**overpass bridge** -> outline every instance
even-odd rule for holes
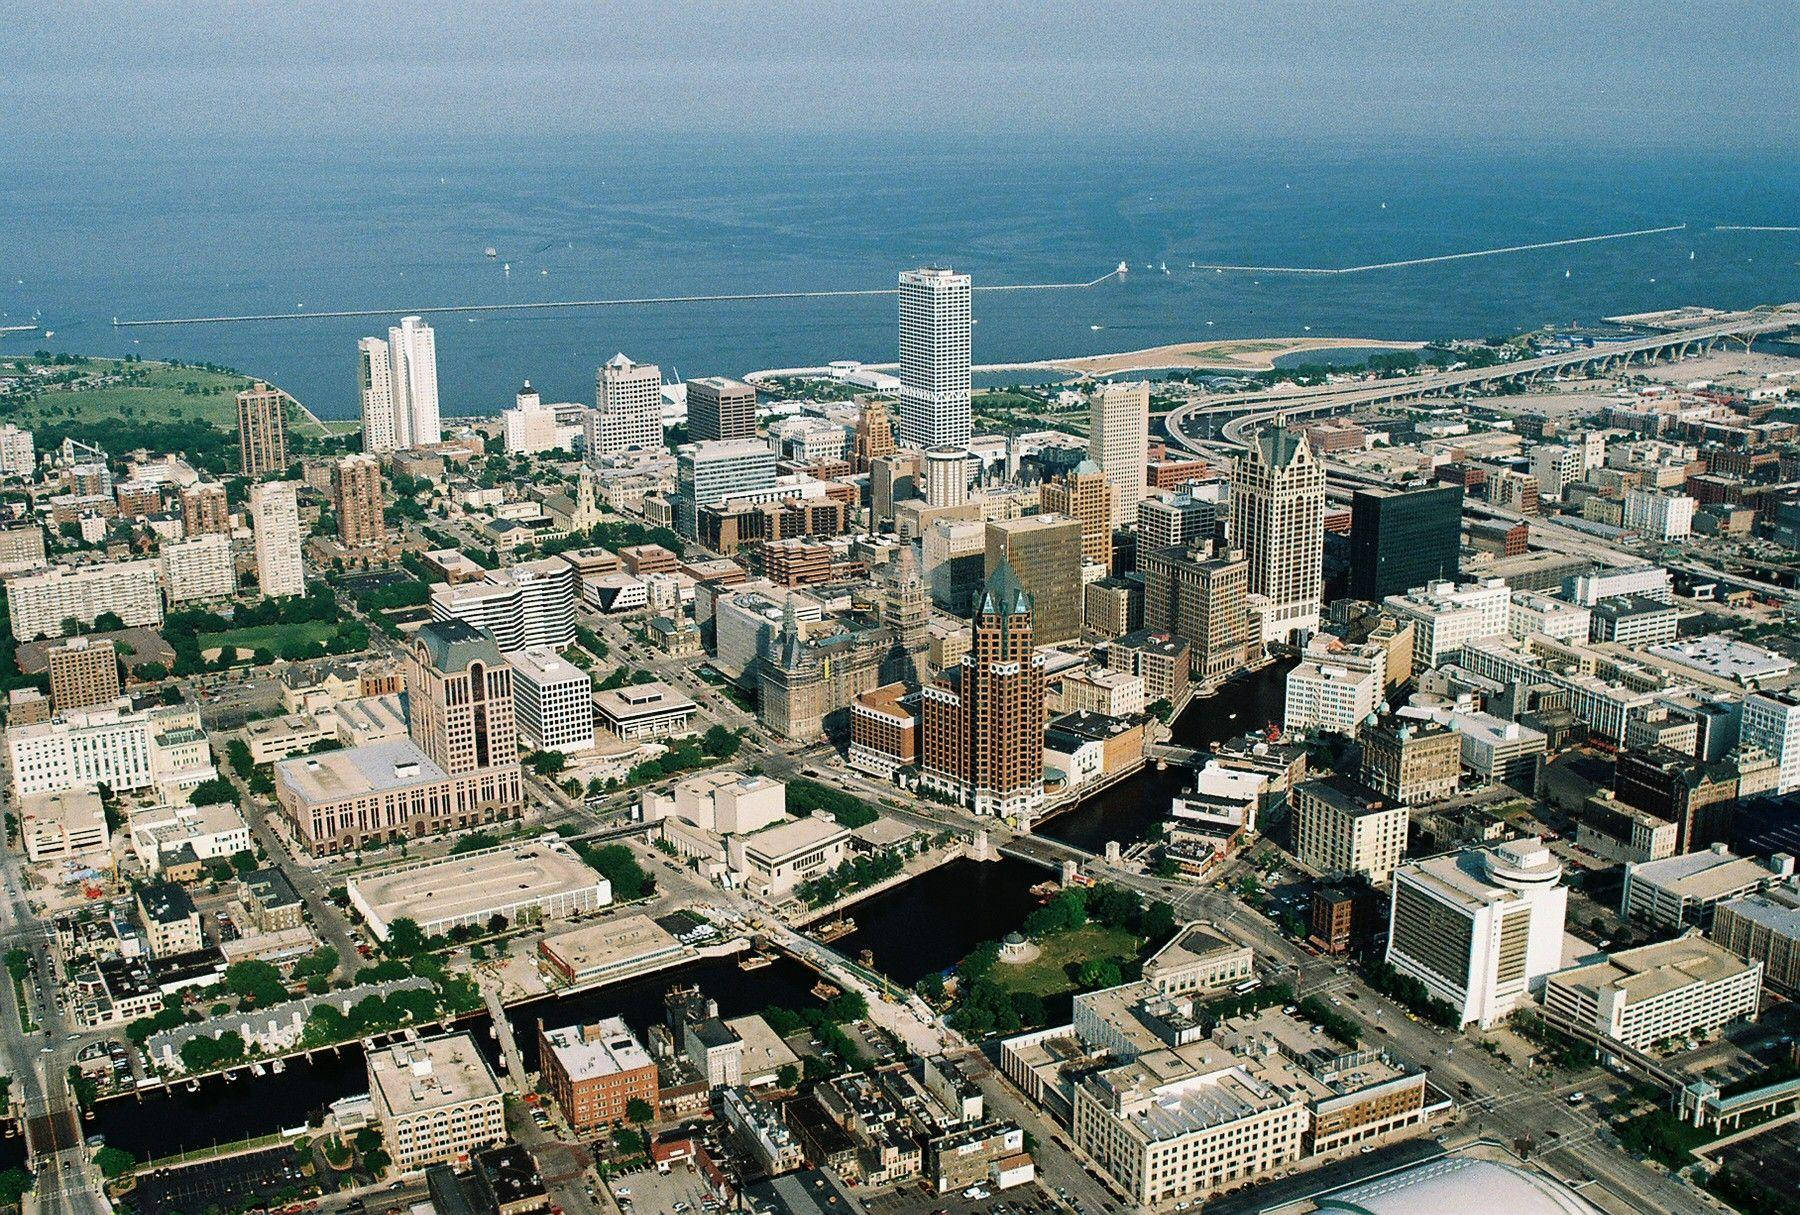
[[[1472,388],[1507,382],[1531,383],[1569,370],[1604,375],[1633,365],[1709,351],[1723,341],[1740,341],[1746,349],[1756,338],[1786,331],[1800,324],[1800,304],[1791,304],[1739,314],[1725,320],[1482,368],[1462,368],[1345,387],[1330,386],[1296,392],[1259,392],[1183,406],[1166,415],[1165,424],[1172,444],[1203,455],[1208,441],[1195,424],[1200,419],[1230,418],[1219,432],[1226,445],[1243,448],[1255,430],[1268,421],[1330,414],[1367,406],[1453,394]]]

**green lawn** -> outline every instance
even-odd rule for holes
[[[1064,968],[1090,960],[1111,957],[1134,958],[1141,946],[1138,938],[1126,930],[1091,924],[1074,931],[1049,937],[1038,943],[1041,951],[1036,959],[1018,966],[1000,962],[992,969],[991,978],[1010,991],[1025,991],[1047,996],[1073,990],[1076,986]]]
[[[58,371],[74,370],[102,377],[124,372],[131,378],[129,383],[67,389],[49,386],[28,400],[9,402],[9,410],[16,408],[15,420],[23,424],[110,417],[171,423],[198,420],[229,431],[236,428],[235,392],[250,386],[252,378],[234,373],[151,362],[130,365],[117,360],[91,358],[86,364]]]
[[[298,638],[308,643],[327,642],[336,634],[339,626],[334,623],[318,621],[304,621],[291,624],[274,624],[234,629],[222,632],[202,634],[196,639],[203,656],[210,658],[213,652],[226,646],[233,646],[243,655],[260,648],[275,653],[282,641]]]

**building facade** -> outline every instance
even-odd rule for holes
[[[745,440],[754,439],[756,434],[756,390],[748,384],[722,377],[712,376],[687,381],[688,435],[695,442]]]
[[[347,549],[381,545],[387,540],[383,508],[382,481],[378,462],[371,455],[348,455],[336,463],[332,470],[333,495],[340,541]]]
[[[635,363],[622,353],[618,353],[596,372],[596,409],[586,417],[585,433],[588,463],[598,464],[603,457],[634,451],[654,451],[661,448],[663,439],[661,403],[662,379],[659,365]]]
[[[295,483],[275,480],[251,486],[249,501],[259,589],[264,597],[305,595],[305,573]]]
[[[1304,435],[1290,430],[1279,422],[1259,433],[1248,451],[1234,461],[1232,477],[1232,542],[1242,548],[1249,565],[1249,592],[1266,599],[1262,631],[1264,640],[1280,640],[1317,630],[1321,616],[1325,488],[1324,473]]]
[[[162,600],[158,587],[158,565],[155,560],[145,559],[81,567],[55,566],[41,573],[12,578],[5,582],[12,633],[19,642],[65,634],[65,620],[92,627],[99,616],[109,612],[117,615],[126,627],[154,626],[163,622]]]
[[[240,447],[240,468],[245,476],[254,478],[285,471],[288,461],[285,421],[286,394],[259,381],[252,388],[239,392],[236,398]]]
[[[217,602],[234,598],[237,589],[235,560],[229,535],[216,533],[203,533],[186,540],[164,545],[160,554],[165,592],[170,608],[189,603]]]
[[[1095,387],[1090,396],[1090,425],[1089,454],[1113,488],[1113,527],[1130,526],[1137,521],[1139,503],[1143,500],[1147,467],[1149,384],[1144,381],[1130,382],[1105,382]]]
[[[1444,485],[1415,490],[1359,489],[1353,494],[1350,545],[1351,595],[1373,603],[1435,580],[1455,577],[1459,569],[1461,538],[1462,486]]]
[[[971,277],[940,268],[920,268],[899,275],[900,445],[921,451],[944,445],[966,446],[972,434],[971,373]]]

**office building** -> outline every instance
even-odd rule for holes
[[[1177,703],[1185,694],[1190,682],[1190,646],[1185,639],[1141,629],[1121,637],[1106,647],[1107,668],[1141,676],[1144,681],[1147,702],[1165,701],[1171,704]]]
[[[1066,477],[1045,483],[1039,492],[1043,512],[1059,514],[1075,519],[1080,527],[1081,562],[1110,571],[1113,553],[1114,488],[1092,459],[1084,459]]]
[[[1004,565],[1032,603],[1029,617],[1037,644],[1048,645],[1079,638],[1082,623],[1081,524],[1075,519],[1060,515],[1041,514],[986,524],[985,533],[984,575],[989,579]]]
[[[828,874],[848,859],[851,833],[822,810],[804,818],[787,818],[752,831],[725,836],[726,862],[737,882],[756,896],[774,902],[786,900],[802,882]]]
[[[1149,389],[1147,381],[1101,383],[1090,394],[1090,422],[1089,453],[1113,489],[1113,527],[1131,526],[1137,520],[1139,505],[1144,496],[1147,466]]]
[[[1514,591],[1507,619],[1508,636],[1524,639],[1538,633],[1559,642],[1579,644],[1589,640],[1591,635],[1591,608],[1564,599],[1532,591]]]
[[[533,647],[506,654],[507,662],[512,666],[516,727],[521,744],[533,750],[553,750],[571,753],[590,751],[594,746],[594,719],[591,676],[547,647]]]
[[[539,1056],[543,1075],[551,1096],[572,1127],[584,1133],[629,1122],[628,1106],[634,1101],[643,1101],[654,1111],[658,1106],[659,1086],[657,1065],[621,1017],[611,1017],[595,1023],[572,1025],[553,1030],[540,1028]]]
[[[1711,1032],[1741,1018],[1756,1019],[1762,987],[1763,964],[1743,961],[1731,951],[1694,933],[1676,939],[1612,953],[1601,961],[1556,972],[1546,979],[1543,1002],[1546,1016],[1640,1051],[1693,1032]]]
[[[1502,783],[1527,794],[1535,792],[1538,769],[1547,752],[1547,735],[1529,726],[1486,713],[1456,711],[1448,718],[1460,740],[1462,766],[1484,782]]]
[[[259,591],[266,597],[305,595],[305,573],[295,483],[276,481],[252,485],[249,499],[249,513],[252,525]]]
[[[661,405],[662,381],[659,365],[635,363],[622,353],[618,353],[596,372],[596,408],[585,420],[586,457],[590,464],[600,464],[603,457],[633,451],[654,451],[662,448],[663,436]]]
[[[940,446],[926,450],[923,455],[923,490],[926,504],[933,507],[956,507],[965,504],[969,497],[969,453],[965,448],[953,446]]]
[[[859,411],[853,439],[852,456],[853,471],[858,473],[871,472],[876,461],[894,453],[897,449],[886,402],[875,396],[864,400]]]
[[[159,556],[168,604],[171,609],[184,604],[216,602],[232,599],[236,593],[236,568],[230,536],[218,533],[203,533],[186,540],[164,545]]]
[[[139,887],[136,896],[136,904],[150,950],[155,957],[165,958],[199,949],[205,944],[201,929],[200,915],[188,893],[181,887],[169,882],[158,882]]]
[[[421,750],[449,775],[517,764],[513,673],[491,635],[459,620],[432,620],[417,629],[406,652],[406,680],[410,734]]]
[[[564,429],[559,423],[557,407],[543,403],[540,395],[527,380],[516,395],[514,406],[501,413],[505,449],[508,453],[533,455],[565,446]]]
[[[79,627],[92,627],[99,616],[110,612],[118,616],[126,627],[159,625],[163,618],[156,560],[146,559],[78,567],[56,566],[39,573],[9,579],[5,583],[12,634],[19,642],[65,634],[65,621],[73,620]]]
[[[1414,627],[1414,669],[1419,670],[1435,666],[1455,655],[1466,642],[1508,635],[1512,591],[1503,580],[1492,578],[1460,586],[1450,581],[1431,582],[1402,594],[1386,596],[1382,604],[1397,619],[1411,621]]]
[[[922,778],[926,786],[959,799],[977,813],[1028,819],[1043,800],[1045,708],[1043,659],[1034,651],[1033,602],[1008,561],[1001,559],[987,580],[974,616],[970,649],[955,666],[946,668],[922,693]]]
[[[692,699],[667,684],[654,682],[601,691],[595,695],[596,723],[615,737],[626,741],[667,737],[690,732],[698,707]]]
[[[365,451],[394,450],[428,447],[441,441],[441,431],[434,330],[418,316],[409,316],[389,329],[386,345],[388,393],[384,411],[379,392],[380,373],[371,354],[378,339],[365,339],[358,349],[365,368],[365,420],[373,412],[377,417],[377,442],[392,442],[392,448],[371,448],[365,443]]]
[[[18,802],[19,830],[27,860],[34,864],[52,860],[75,859],[85,856],[105,857],[108,864],[111,838],[104,806],[97,789],[91,786],[79,786],[52,792],[31,795]]]
[[[1341,663],[1321,655],[1310,656],[1290,670],[1286,679],[1283,724],[1286,731],[1322,731],[1354,736],[1364,721],[1382,700],[1384,663]]]
[[[59,714],[96,705],[110,705],[120,698],[119,657],[114,641],[77,636],[51,647],[45,652],[53,711]]]
[[[1671,643],[1676,639],[1679,626],[1678,612],[1673,606],[1642,595],[1628,594],[1604,599],[1591,608],[1591,636],[1593,640],[1636,648]]]
[[[1248,591],[1264,599],[1262,640],[1286,640],[1296,633],[1316,632],[1321,615],[1325,487],[1324,472],[1303,435],[1278,422],[1258,433],[1247,452],[1234,459],[1232,478],[1232,543],[1242,549],[1249,566]]]
[[[856,697],[851,706],[851,743],[848,754],[848,763],[857,770],[890,780],[899,770],[916,765],[919,753],[919,725],[918,694],[910,692],[903,681],[877,687]]]
[[[1455,577],[1459,571],[1462,487],[1454,484],[1407,491],[1373,488],[1354,491],[1350,540],[1350,592],[1353,597],[1374,602],[1438,580]]]
[[[0,424],[0,477],[10,476],[28,479],[34,475],[35,469],[34,433],[11,423]]]
[[[1551,444],[1541,444],[1532,450],[1531,472],[1537,483],[1540,499],[1559,500],[1567,487],[1580,481],[1584,475],[1582,452],[1576,448]]]
[[[714,375],[687,381],[688,435],[692,442],[748,440],[756,437],[756,390],[748,384]]]
[[[936,267],[901,272],[899,279],[900,421],[898,440],[902,446],[923,451],[942,446],[966,446],[972,434],[971,377],[971,277]]]
[[[1332,776],[1297,784],[1292,791],[1295,851],[1300,862],[1318,873],[1359,875],[1377,884],[1385,884],[1405,853],[1409,815],[1405,805],[1384,801],[1345,777]]]
[[[207,534],[229,535],[231,530],[230,512],[225,487],[217,482],[202,482],[183,488],[181,495],[184,535],[190,538]]]
[[[1363,726],[1360,736],[1363,749],[1361,776],[1366,785],[1382,796],[1409,806],[1450,797],[1456,790],[1460,774],[1461,751],[1458,733],[1440,722],[1387,715]]]
[[[1647,538],[1663,542],[1687,538],[1691,535],[1696,503],[1695,499],[1684,494],[1666,493],[1640,488],[1627,489],[1624,502],[1623,525],[1627,530],[1639,532]]]
[[[369,454],[345,456],[332,467],[332,489],[340,543],[348,549],[385,544],[386,530],[383,507],[382,481],[378,462]]]
[[[42,723],[12,726],[6,733],[15,797],[102,784],[119,794],[154,788],[162,795],[173,798],[216,774],[197,712],[186,706],[163,707],[134,712],[124,698],[110,704],[70,710]]]
[[[1761,749],[1775,759],[1777,770],[1776,792],[1783,795],[1800,790],[1800,699],[1790,692],[1758,691],[1747,696],[1742,703],[1740,733],[1741,744]]]
[[[1709,937],[1719,945],[1739,957],[1763,965],[1765,983],[1791,995],[1800,992],[1800,886],[1790,879],[1759,894],[1752,894],[1721,903],[1715,910]]]
[[[1141,578],[1115,578],[1107,577],[1087,583],[1083,589],[1084,629],[1105,638],[1119,637],[1139,629],[1143,621],[1143,583]]]
[[[1723,844],[1715,844],[1705,850],[1646,862],[1626,864],[1620,904],[1620,916],[1661,930],[1678,930],[1688,926],[1705,927],[1712,922],[1720,904],[1761,892],[1793,874],[1793,857],[1780,853],[1767,860],[1735,855]]]
[[[391,361],[388,342],[373,336],[360,339],[358,343],[358,384],[363,430],[363,452],[372,455],[389,454],[397,448]]]
[[[685,536],[696,537],[697,511],[703,506],[713,506],[771,489],[776,485],[776,455],[767,444],[751,438],[690,443],[679,447],[676,454],[677,488],[675,507],[677,529]]]
[[[1181,683],[1191,681],[1211,689],[1251,661],[1259,645],[1252,633],[1248,609],[1250,566],[1238,551],[1209,559],[1203,550],[1164,549],[1153,553],[1140,553],[1139,565],[1144,581],[1144,627],[1149,634],[1178,638],[1188,643],[1188,669]]]
[[[1676,852],[1694,852],[1728,839],[1731,814],[1738,797],[1738,768],[1728,761],[1703,762],[1686,753],[1660,746],[1644,751],[1620,751],[1615,758],[1613,790],[1618,799],[1677,825]]]
[[[559,557],[547,557],[486,572],[480,581],[434,585],[430,605],[434,621],[461,621],[491,634],[497,647],[504,653],[536,647],[564,648],[575,641],[575,602],[577,579],[574,567]]]
[[[366,1057],[369,1093],[383,1137],[383,1145],[399,1172],[415,1172],[430,1165],[462,1163],[481,1149],[507,1142],[502,1090],[470,1033],[460,1032],[438,1037],[404,1041],[370,1050]]]
[[[1567,901],[1561,866],[1537,837],[1525,838],[1403,864],[1394,871],[1386,960],[1399,971],[1421,981],[1433,997],[1447,1002],[1457,1011],[1458,1026],[1475,1021],[1488,1028],[1528,1002],[1545,977],[1560,966]]]
[[[1646,564],[1637,566],[1605,569],[1567,576],[1563,584],[1563,597],[1590,608],[1604,599],[1630,594],[1642,595],[1666,603],[1672,603],[1673,593],[1672,579],[1667,569],[1660,566]]]
[[[240,468],[245,476],[253,478],[284,472],[289,464],[285,426],[286,394],[260,381],[236,395],[240,448]]]
[[[1138,549],[1141,555],[1167,548],[1198,548],[1204,550],[1215,538],[1221,513],[1228,513],[1227,503],[1184,493],[1153,495],[1140,501],[1137,511]]]

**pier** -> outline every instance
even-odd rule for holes
[[[1662,234],[1685,230],[1688,225],[1683,224],[1539,242],[1343,267],[1312,267],[1215,264],[1197,264],[1193,269],[1226,272],[1304,275],[1344,275],[1441,263]]]

